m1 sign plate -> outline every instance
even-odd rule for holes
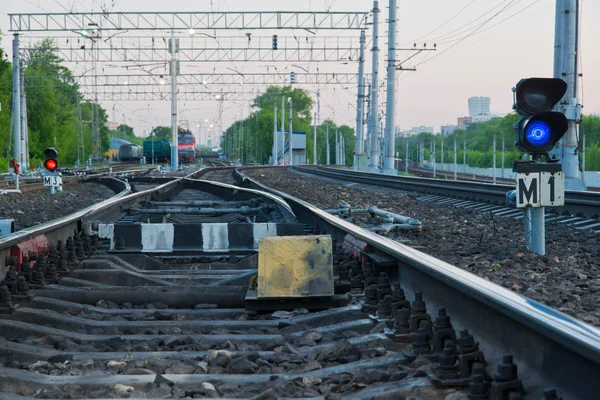
[[[565,200],[565,178],[563,172],[549,173],[551,172],[540,172],[540,193],[541,205],[542,207],[551,206],[564,206]]]
[[[517,208],[525,208],[564,206],[564,172],[533,172],[531,173],[517,173],[516,186],[516,200]]]

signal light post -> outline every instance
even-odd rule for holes
[[[524,209],[524,218],[525,240],[526,246],[534,252],[541,255],[545,255],[545,206],[564,206],[564,174],[558,159],[550,157],[549,153],[565,134],[568,128],[567,119],[563,113],[551,111],[564,95],[567,89],[567,85],[562,79],[548,78],[530,78],[521,80],[513,90],[515,99],[514,109],[523,117],[515,127],[516,146],[522,151],[530,156],[530,160],[517,160],[513,166],[513,171],[517,173],[516,194],[516,207]]]
[[[56,188],[60,188],[62,184],[62,179],[57,171],[58,167],[58,151],[54,148],[48,148],[44,150],[44,155],[45,159],[43,163],[44,168],[50,173],[43,177],[43,181],[44,185],[50,187],[50,194],[54,196]]]

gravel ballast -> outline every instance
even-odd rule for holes
[[[65,216],[109,198],[115,194],[113,190],[104,185],[96,183],[76,183],[65,186],[64,192],[59,192],[51,196],[48,189],[22,194],[9,194],[0,196],[0,219],[14,218],[17,231],[23,229]]]
[[[323,209],[337,208],[342,202],[347,202],[354,208],[373,206],[420,220],[424,226],[421,232],[405,231],[393,237],[406,244],[518,293],[557,309],[595,326],[600,326],[600,237],[589,231],[581,231],[559,224],[546,224],[546,256],[540,256],[528,251],[524,244],[523,226],[522,221],[454,207],[419,201],[417,193],[404,194],[384,189],[368,190],[352,188],[343,183],[312,177],[282,168],[249,170],[243,172],[249,176],[270,187],[290,194]]]

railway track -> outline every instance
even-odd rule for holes
[[[493,183],[493,178],[487,176],[471,174],[457,173],[457,180],[466,181]],[[433,171],[425,168],[421,168],[409,167],[408,172],[418,177],[422,177],[433,178]],[[453,180],[454,178],[454,172],[441,171],[437,170],[436,173],[436,179]],[[504,179],[500,177],[497,177],[497,184],[510,185],[515,183],[515,181],[511,179]]]
[[[205,180],[225,173],[211,168],[110,201],[51,226],[31,230],[23,239],[45,235],[53,249],[47,253],[40,243],[29,291],[22,290],[31,266],[20,272],[5,269],[5,282],[19,286],[9,305],[4,287],[0,293],[5,312],[0,323],[0,398],[33,397],[55,398],[168,397],[386,399],[413,396],[436,399],[472,397],[486,399],[553,398],[553,387],[565,398],[593,398],[600,387],[596,377],[600,372],[600,332],[563,314],[501,288],[432,257],[363,230],[287,194],[276,192],[246,177],[242,168],[234,173],[242,188]],[[277,267],[265,268],[265,256],[281,262],[289,252],[318,249],[332,254],[329,262],[314,252],[294,269],[308,285],[298,297],[284,298],[290,287],[260,279]],[[335,293],[324,295],[314,279],[332,276]],[[257,251],[258,240],[273,235],[285,237],[264,239],[275,251]],[[0,240],[0,250],[18,246],[21,242]],[[274,299],[263,293],[270,290],[278,292]]]
[[[45,187],[43,183],[41,176],[40,178],[25,178],[20,179],[19,186],[19,190],[23,193],[28,193],[44,189]],[[15,180],[4,180],[0,186],[0,191],[4,190],[8,190],[12,191],[16,190],[16,184]],[[63,177],[63,186],[67,187],[72,184],[83,181],[84,177]]]
[[[87,178],[94,178],[111,172],[108,167],[91,170],[68,170],[63,177],[63,186],[67,187],[72,184],[80,182]],[[114,175],[131,177],[146,174],[152,170],[152,168],[143,170],[134,167],[135,163],[123,163],[112,166],[112,174]],[[43,184],[43,177],[21,177],[19,184],[19,190],[23,193],[28,193],[40,190],[47,189]],[[16,182],[13,178],[0,182],[0,191],[5,190],[16,190]]]
[[[457,173],[457,180],[478,182],[493,183],[493,178],[488,176],[471,174]],[[431,169],[410,167],[409,170],[410,173],[418,177],[433,178],[433,172]],[[436,179],[453,180],[454,178],[454,173],[445,171],[436,171]],[[497,177],[497,184],[508,185],[515,185],[515,179],[508,179]],[[600,188],[596,187],[588,187],[587,190],[591,192],[600,192]]]
[[[457,181],[447,181],[436,179],[396,176],[390,176],[321,167],[294,167],[299,171],[306,173],[343,181],[374,186],[379,186],[404,191],[412,191],[424,193],[419,199],[423,201],[443,203],[471,209],[475,211],[482,210],[502,216],[522,218],[522,211],[506,205],[506,193],[514,189],[514,185],[487,184],[479,182]],[[567,191],[565,197],[565,207],[546,207],[546,221],[570,225],[582,230],[591,229],[600,233],[600,194],[595,192]]]

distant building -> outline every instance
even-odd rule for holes
[[[433,127],[419,126],[421,127],[414,127],[410,130],[416,134],[422,133],[425,132],[433,134],[434,130]]]
[[[458,129],[465,130],[466,130],[473,121],[471,117],[459,117],[457,120],[457,125]]]
[[[117,122],[111,122],[109,121],[105,123],[105,125],[108,129],[110,131],[117,130],[118,128],[121,124]]]
[[[417,133],[411,130],[403,130],[399,129],[397,132],[396,136],[399,137],[409,137],[417,134]]]
[[[485,115],[490,114],[490,97],[472,97],[468,99],[469,115],[472,119],[473,118],[480,115]]]
[[[306,164],[306,133],[298,131],[293,131],[292,139],[293,149],[293,156],[295,165]],[[278,145],[278,162],[282,165],[288,163],[289,157],[289,142],[285,140],[285,151],[282,151],[279,145],[282,139],[281,136],[281,131],[277,131],[276,137]],[[285,138],[287,140],[289,134],[286,133]]]
[[[458,128],[458,126],[456,125],[444,125],[442,126],[441,127],[441,136],[445,136],[450,135],[455,132]]]
[[[483,122],[488,121],[494,118],[500,117],[500,115],[493,113],[489,113],[487,114],[483,114],[477,115],[472,117],[472,122]]]

